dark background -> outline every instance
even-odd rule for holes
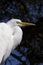
[[[23,37],[22,41],[20,45],[21,46],[19,46],[13,51],[12,52],[10,56],[9,57],[5,62],[6,65],[8,64],[9,65],[33,65],[31,64],[36,65],[43,65],[43,0],[0,0],[0,22],[6,22],[12,18],[22,19],[21,20],[23,21],[32,22],[36,24],[35,28],[34,26],[32,27],[33,26],[29,27],[31,26],[23,28],[22,29],[24,34]]]

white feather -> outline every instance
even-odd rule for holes
[[[21,28],[17,25],[11,25],[14,24],[16,24],[14,22],[19,21],[19,20],[12,19],[13,22],[12,22],[12,24],[10,24],[9,22],[10,22],[12,21],[10,20],[8,23],[4,23],[0,23],[0,63],[3,61],[1,60],[5,61],[9,56],[12,50],[16,48],[17,45],[19,45],[22,39],[23,32],[22,32]]]

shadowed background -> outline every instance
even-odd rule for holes
[[[22,19],[21,20],[23,21],[32,22],[36,24],[36,26],[34,27],[30,26],[32,27],[28,27],[22,28],[24,34],[23,37],[22,41],[20,45],[21,46],[19,46],[13,51],[12,52],[8,59],[6,60],[5,64],[8,65],[33,65],[31,64],[36,65],[43,65],[43,31],[42,33],[43,27],[43,1],[41,0],[0,0],[0,22],[6,22],[12,18]]]

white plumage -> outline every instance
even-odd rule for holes
[[[12,19],[10,20],[6,23],[0,23],[0,63],[1,65],[2,61],[4,62],[9,56],[12,50],[16,48],[17,46],[18,45],[19,45],[22,39],[23,32],[22,31],[20,27],[18,26],[27,25],[27,23],[21,23],[21,20],[17,19]],[[31,25],[35,25],[33,24],[28,24]]]
[[[1,60],[5,61],[8,57],[13,49],[15,49],[18,44],[20,44],[22,37],[22,33],[23,35],[21,28],[18,26],[16,26],[14,27],[10,25],[15,24],[16,21],[15,21],[13,22],[11,23],[13,24],[6,23],[8,24],[4,23],[0,23],[0,63],[3,61]],[[10,22],[10,21],[9,20],[9,22]]]

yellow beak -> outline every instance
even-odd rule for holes
[[[17,22],[17,24],[21,24],[27,26],[35,26],[36,24],[25,22]]]

